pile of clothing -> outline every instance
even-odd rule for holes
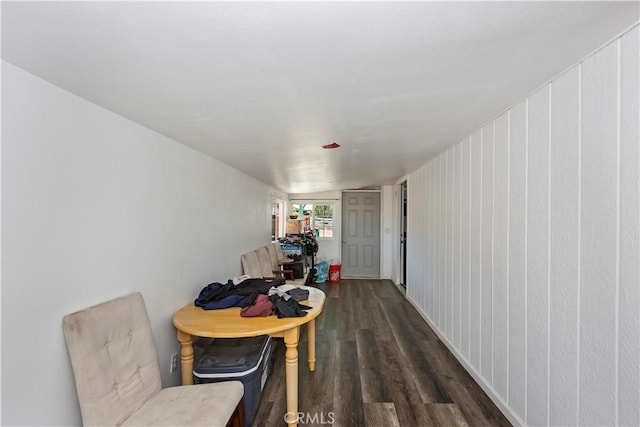
[[[307,314],[304,310],[312,308],[299,303],[309,298],[308,290],[284,284],[284,279],[279,278],[269,281],[258,278],[250,278],[246,276],[242,277],[228,280],[226,284],[215,282],[204,287],[200,292],[198,298],[194,301],[195,305],[206,310],[221,309],[231,307],[241,307],[241,317],[262,317],[276,314],[278,318],[291,317],[301,317]]]

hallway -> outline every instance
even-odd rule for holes
[[[350,427],[367,426],[402,426],[511,425],[441,342],[395,285],[390,280],[368,280],[358,279],[317,285],[326,293],[327,298],[324,311],[316,322],[316,372],[308,372],[306,345],[306,330],[302,332],[299,349],[300,371],[300,425],[329,425]],[[285,403],[284,382],[284,345],[278,339],[274,355],[273,372],[265,386],[254,426],[284,426]]]

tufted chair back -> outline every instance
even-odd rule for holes
[[[118,425],[138,409],[152,396],[161,390],[161,380],[154,340],[143,297],[140,293],[134,293],[65,316],[63,320],[63,328],[74,373],[84,425]]]

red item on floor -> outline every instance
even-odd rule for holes
[[[329,282],[336,282],[340,281],[341,277],[341,265],[337,264],[339,265],[330,265],[329,270]]]

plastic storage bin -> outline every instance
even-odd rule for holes
[[[241,381],[244,386],[243,407],[244,413],[244,427],[251,427],[260,401],[261,393],[271,369],[271,337],[267,336],[245,338],[219,338],[212,341],[204,350],[199,358],[195,360],[193,374],[195,383],[199,384],[235,380]]]

